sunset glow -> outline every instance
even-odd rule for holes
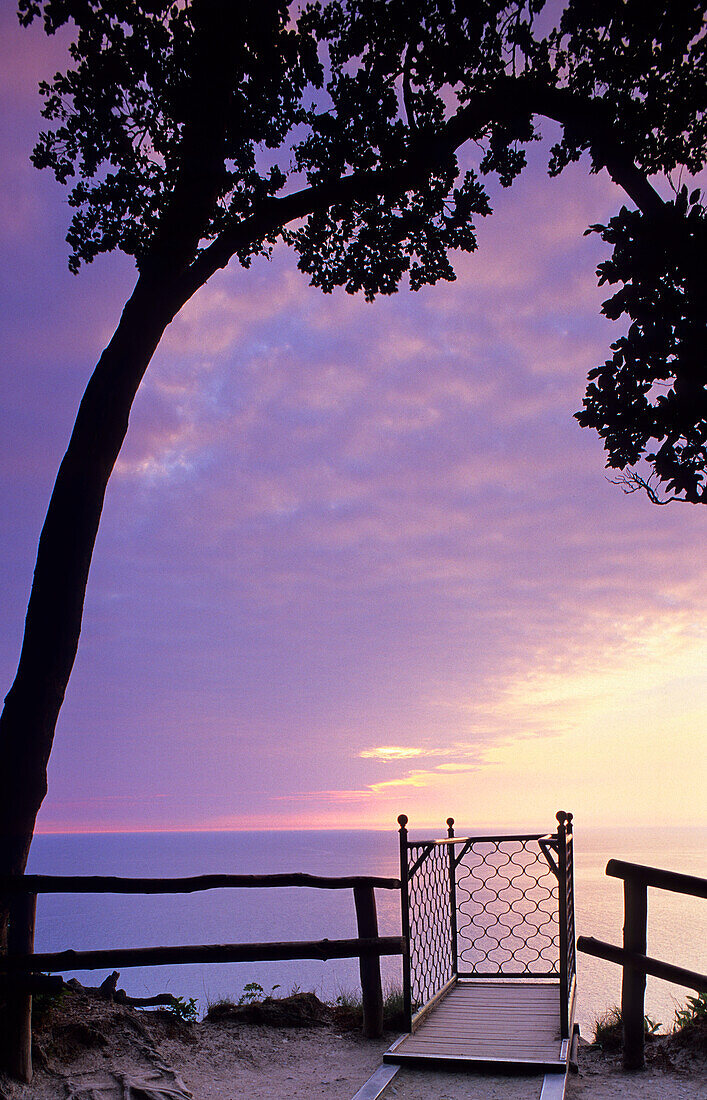
[[[511,192],[491,184],[495,214],[479,227],[479,252],[456,257],[457,282],[374,302],[311,289],[284,246],[246,272],[232,264],[193,298],[168,330],[138,396],[125,446],[111,481],[91,572],[80,650],[57,730],[40,832],[296,828],[391,827],[401,811],[417,826],[442,827],[450,814],[467,825],[550,828],[559,807],[574,811],[578,824],[705,824],[706,509],[682,504],[659,508],[608,483],[600,441],[575,423],[589,370],[604,359],[620,330],[601,316],[595,273],[604,246],[583,229],[612,216],[624,199],[608,178],[574,164],[557,180],[545,176],[546,145],[532,148],[529,169]],[[20,29],[11,4],[0,13],[3,100],[0,233],[4,366],[0,407],[0,489],[3,515],[0,668],[5,693],[15,673],[39,531],[81,394],[135,279],[132,265],[116,254],[71,277],[66,268],[68,212],[62,190],[28,163],[40,119],[36,82],[60,66],[64,42]]]

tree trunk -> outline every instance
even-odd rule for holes
[[[107,486],[127,430],[130,409],[143,376],[164,331],[183,304],[176,280],[140,275],[114,335],[100,359],[85,391],[66,453],[59,470],[40,539],[17,674],[0,717],[0,874],[20,874],[24,871],[38,811],[47,789],[46,770],[57,720],[77,651],[89,569]],[[0,951],[6,950],[7,900],[0,897]]]

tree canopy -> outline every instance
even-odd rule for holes
[[[25,24],[41,14],[49,34],[69,21],[78,29],[70,69],[41,86],[50,128],[40,136],[33,161],[71,184],[70,269],[116,247],[134,257],[140,270],[152,263],[174,263],[195,288],[233,255],[244,265],[282,238],[298,251],[300,268],[325,292],[336,286],[371,297],[396,291],[405,275],[411,289],[454,278],[453,251],[476,248],[474,218],[491,213],[483,178],[492,172],[508,187],[524,169],[526,144],[539,139],[538,117],[551,117],[563,125],[547,166],[553,176],[587,152],[593,172],[606,167],[638,208],[622,208],[606,227],[593,227],[615,250],[598,271],[600,282],[621,287],[603,307],[608,317],[628,316],[630,331],[612,346],[613,357],[592,372],[579,423],[596,429],[605,442],[609,466],[624,471],[624,488],[646,487],[653,500],[707,501],[707,398],[703,381],[705,211],[696,192],[663,202],[647,177],[701,171],[707,153],[705,0],[667,6],[654,0],[574,0],[548,14],[543,0],[346,0],[321,0],[294,12],[286,3],[152,0],[19,0],[20,17]],[[480,149],[476,168],[460,170],[458,150],[471,141]],[[630,469],[643,459],[648,478]],[[287,228],[300,213],[305,223]]]

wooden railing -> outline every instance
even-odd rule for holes
[[[0,972],[6,1004],[5,1068],[22,1081],[31,1081],[31,993],[62,985],[61,979],[45,976],[63,971],[174,964],[310,959],[359,958],[363,1011],[363,1031],[370,1038],[383,1034],[383,1004],[380,967],[380,956],[404,953],[404,938],[397,936],[380,937],[378,931],[375,889],[401,889],[399,879],[368,876],[324,877],[298,873],[262,875],[206,875],[188,878],[117,878],[102,876],[67,876],[33,875],[0,877],[0,894],[10,897],[10,917],[7,955],[0,955]],[[331,940],[197,945],[33,953],[36,902],[38,893],[93,893],[160,894],[188,893],[219,888],[283,888],[352,889],[357,920],[358,938]]]
[[[623,1027],[623,1065],[626,1070],[640,1069],[644,1063],[644,1006],[646,974],[707,994],[707,975],[655,959],[647,955],[647,889],[650,887],[703,898],[707,898],[707,879],[613,859],[607,865],[605,874],[624,880],[624,931],[622,948],[590,937],[580,937],[577,942],[578,950],[623,966],[621,1007]]]

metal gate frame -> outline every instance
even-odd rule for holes
[[[558,831],[548,834],[514,834],[455,837],[453,818],[448,818],[446,838],[411,842],[407,831],[408,817],[399,815],[402,927],[405,949],[403,956],[403,996],[407,1031],[412,1031],[416,1022],[460,978],[470,979],[559,980],[561,1038],[569,1038],[576,973],[572,813],[557,812]]]

